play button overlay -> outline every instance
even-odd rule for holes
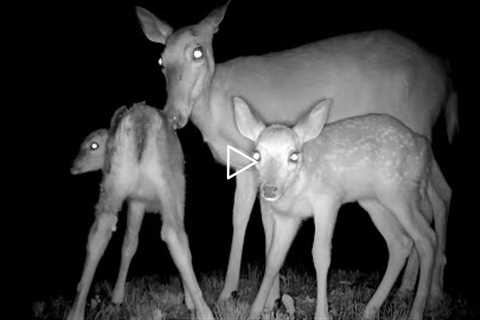
[[[232,146],[228,145],[227,146],[227,180],[228,180],[243,172],[258,163],[258,161],[247,155],[241,151]],[[232,174],[230,174],[231,162],[231,152],[233,152],[243,157],[250,162],[246,165]]]

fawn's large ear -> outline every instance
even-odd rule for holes
[[[142,29],[147,38],[151,41],[157,43],[165,44],[167,39],[173,31],[173,30],[169,25],[158,18],[153,14],[147,10],[141,7],[137,6],[136,11],[138,17],[141,24]]]
[[[293,129],[296,133],[300,139],[302,143],[304,143],[317,137],[321,132],[328,119],[331,106],[333,102],[333,99],[328,98],[320,101],[315,105],[308,114],[301,119]]]
[[[233,98],[235,121],[238,129],[242,135],[251,140],[255,143],[260,133],[265,129],[265,125],[253,115],[249,108],[247,104],[242,98],[238,97]]]
[[[102,144],[107,140],[109,134],[109,130],[105,128],[101,128],[103,129],[98,129],[92,132],[84,139],[83,143],[85,143],[90,142],[90,141],[95,139],[96,140]]]
[[[228,6],[230,2],[230,0],[225,4],[217,8],[210,12],[210,14],[197,24],[197,27],[202,30],[205,30],[212,34],[216,33],[218,30],[218,28],[224,17]]]
[[[128,112],[128,108],[126,106],[122,106],[117,109],[112,117],[110,122],[109,135],[113,136],[116,133],[121,121]]]

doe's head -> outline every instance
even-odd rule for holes
[[[144,33],[150,41],[165,45],[164,51],[158,61],[166,78],[168,96],[165,109],[170,123],[175,129],[182,128],[186,125],[196,101],[207,94],[215,68],[212,46],[213,35],[217,30],[225,14],[228,3],[213,11],[198,23],[175,30],[167,23],[161,20],[144,8],[137,7],[136,11]]]
[[[274,124],[267,126],[253,114],[245,101],[239,97],[233,97],[235,120],[237,127],[241,134],[255,143],[255,148],[252,155],[253,158],[258,161],[257,166],[260,177],[260,193],[263,198],[268,201],[275,201],[279,199],[292,184],[296,179],[303,165],[303,144],[317,137],[321,132],[328,119],[329,111],[332,103],[332,99],[326,99],[319,101],[293,128],[280,124]]]
[[[73,163],[71,170],[71,174],[75,174],[74,175],[102,169],[104,164],[105,158],[106,146],[108,138],[108,129],[100,129],[95,131],[88,135],[82,143],[79,151]]]

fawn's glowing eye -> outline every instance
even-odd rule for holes
[[[257,161],[260,161],[261,155],[260,157],[260,153],[258,151],[254,151],[253,155],[252,153],[252,158]]]
[[[289,161],[293,163],[297,163],[299,159],[299,152],[292,152],[289,157]]]
[[[203,51],[202,47],[198,46],[200,47],[197,47],[193,50],[192,55],[194,60],[199,60],[203,58]]]
[[[160,67],[164,67],[164,64],[163,59],[161,56],[158,60],[158,64]]]
[[[92,142],[90,145],[90,149],[93,150],[95,150],[99,148],[99,144],[96,142]]]

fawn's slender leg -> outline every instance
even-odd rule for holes
[[[138,237],[145,211],[145,204],[138,201],[131,200],[129,203],[127,227],[126,234],[125,233],[122,249],[122,254],[119,272],[112,296],[112,302],[118,304],[123,302],[125,293],[125,286],[127,275],[131,261],[136,252],[138,245]]]
[[[445,258],[448,211],[450,204],[452,191],[438,165],[435,159],[432,160],[432,170],[428,188],[428,193],[434,212],[435,232],[437,236],[438,244],[435,256],[432,284],[430,291],[430,300],[434,303],[440,299],[443,294],[443,290],[444,268],[446,264],[446,256]],[[409,292],[413,292],[418,277],[419,263],[418,251],[412,249],[403,277],[401,284],[398,290],[398,295],[405,295]]]
[[[89,232],[87,248],[87,254],[80,282],[77,287],[77,296],[67,318],[69,320],[80,320],[84,319],[84,313],[87,295],[93,279],[98,263],[101,258],[110,239],[117,220],[117,216],[116,213],[101,213],[97,213],[96,218]]]
[[[261,211],[262,221],[264,229],[265,235],[265,248],[266,260],[267,260],[269,251],[272,244],[273,236],[273,228],[274,226],[273,213],[272,209],[268,203],[264,199],[260,199]],[[275,278],[271,289],[266,302],[264,309],[268,310],[272,310],[275,304],[276,299],[278,299],[280,295],[279,282],[279,274]]]
[[[418,253],[415,247],[412,247],[410,254],[408,258],[406,267],[405,268],[400,286],[396,294],[402,297],[407,295],[414,291],[418,276],[420,266],[419,261]]]
[[[161,233],[162,240],[166,242],[173,260],[180,273],[186,293],[185,297],[187,306],[193,301],[195,308],[196,315],[198,319],[214,320],[213,314],[204,300],[203,296],[193,269],[191,253],[189,247],[188,238],[185,232],[183,221],[183,201],[179,202],[175,195],[167,188],[162,188],[158,191],[162,200],[162,211],[163,223]],[[188,299],[191,299],[189,303]]]
[[[236,185],[233,210],[233,234],[228,265],[224,287],[220,295],[219,300],[223,300],[228,299],[233,291],[237,290],[240,273],[241,260],[244,242],[245,233],[257,192],[257,185],[255,173],[252,170],[248,170],[236,176]]]
[[[409,317],[412,320],[418,320],[422,319],[426,304],[426,300],[429,293],[432,277],[432,270],[434,259],[434,253],[436,245],[436,238],[435,234],[427,222],[425,218],[432,214],[421,211],[427,206],[420,206],[420,200],[417,193],[406,191],[396,190],[382,198],[382,203],[395,213],[397,218],[405,230],[413,240],[420,257],[420,276],[417,290],[411,311]]]
[[[314,209],[314,219],[315,231],[314,242],[312,252],[313,259],[316,272],[317,284],[317,302],[314,320],[326,320],[330,319],[328,308],[327,289],[327,278],[331,257],[331,243],[337,215],[340,203],[331,199],[317,199]]]
[[[369,214],[375,225],[386,241],[389,253],[389,257],[387,267],[383,278],[379,286],[365,308],[363,316],[364,319],[373,319],[390,292],[404,265],[409,254],[413,248],[413,244],[411,239],[403,230],[400,224],[391,211],[375,200],[364,200],[359,203]]]
[[[261,315],[274,281],[284,261],[286,255],[301,222],[302,219],[282,216],[274,213],[272,214],[274,222],[272,243],[271,244],[266,263],[265,273],[259,290],[250,311],[249,319],[258,319]]]

